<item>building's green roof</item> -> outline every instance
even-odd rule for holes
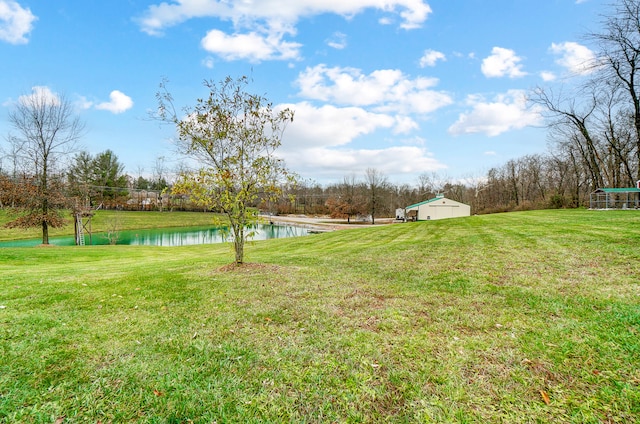
[[[430,203],[437,200],[442,199],[440,198],[434,198],[432,199],[431,199],[421,202],[405,207],[405,209],[410,209],[414,207],[417,207],[424,204]]]
[[[437,196],[437,197],[421,202],[405,207],[405,209],[409,209],[433,202],[444,199],[449,200],[451,199],[447,199],[443,196]]]
[[[602,192],[603,193],[620,193],[635,192],[639,192],[640,194],[640,188],[630,187],[632,188],[601,188],[597,189],[594,193]]]

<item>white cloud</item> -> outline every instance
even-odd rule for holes
[[[410,0],[406,1],[400,1],[394,2],[406,8],[400,12],[400,16],[405,20],[400,26],[405,29],[413,29],[421,27],[422,23],[426,20],[428,16],[432,11],[429,5],[420,0]]]
[[[41,104],[43,101],[45,104],[58,105],[62,102],[61,101],[59,95],[51,91],[50,87],[42,86],[33,86],[31,94],[23,95],[18,98],[18,102],[24,105],[34,104]]]
[[[394,180],[415,176],[424,172],[433,172],[446,169],[446,166],[433,157],[425,148],[414,146],[396,146],[388,148],[372,149],[344,149],[314,148],[301,152],[289,152],[281,155],[289,166],[295,164],[294,171],[302,171],[306,174],[311,173],[329,180],[338,181],[345,176],[353,174],[359,176],[364,175],[367,168],[375,168],[388,176],[392,176]]]
[[[498,96],[490,103],[479,97],[469,96],[467,102],[473,108],[470,112],[461,114],[459,118],[449,129],[449,133],[456,135],[478,133],[483,133],[489,136],[496,136],[511,130],[521,129],[530,126],[540,125],[542,121],[539,107],[528,107],[525,92],[521,90],[512,90]]]
[[[557,78],[555,74],[552,72],[546,71],[542,71],[540,74],[541,78],[546,82],[553,81]]]
[[[23,44],[28,43],[27,36],[33,28],[33,24],[38,18],[32,14],[29,8],[23,8],[18,2],[11,0],[0,0],[0,40],[13,44]]]
[[[346,107],[342,108],[329,105],[318,107],[314,106],[307,102],[303,102],[293,105],[284,105],[280,107],[289,107],[296,112],[294,122],[289,125],[286,131],[287,140],[292,140],[293,144],[285,142],[283,149],[295,149],[302,145],[306,148],[312,146],[340,146],[348,144],[358,137],[372,133],[379,129],[392,129],[396,123],[394,117],[378,113],[373,113],[357,107]]]
[[[327,40],[327,45],[335,49],[341,50],[345,48],[346,48],[347,44],[346,38],[347,38],[346,34],[339,32],[335,32],[329,40]]]
[[[394,134],[408,134],[414,130],[418,130],[419,126],[417,122],[413,119],[409,117],[405,116],[396,116],[395,119],[396,122],[393,130]]]
[[[213,69],[215,65],[215,62],[213,58],[211,57],[206,57],[206,58],[201,61],[203,62],[201,62],[203,66],[209,69]]]
[[[133,102],[131,98],[125,94],[118,90],[115,90],[110,93],[110,102],[103,102],[96,105],[95,108],[101,110],[105,110],[117,114],[123,113],[133,107]]]
[[[481,69],[484,75],[489,78],[508,76],[510,78],[515,78],[524,76],[528,74],[522,70],[521,58],[517,56],[513,50],[497,47],[492,48],[492,54],[483,60],[481,67]]]
[[[420,146],[424,146],[426,145],[426,141],[423,137],[419,136],[414,136],[409,138],[399,139],[398,142],[405,145]]]
[[[411,119],[395,118],[385,114],[373,113],[357,107],[339,107],[328,105],[317,107],[307,102],[302,102],[295,104],[279,105],[277,109],[288,107],[295,110],[295,118],[285,132],[282,146],[278,151],[278,155],[285,159],[288,165],[297,172],[318,175],[328,179],[339,179],[351,173],[363,174],[367,167],[374,167],[389,175],[409,174],[441,169],[445,167],[431,156],[423,146],[402,146],[392,145],[386,148],[359,148],[351,147],[356,140],[361,142],[367,138],[374,138],[377,131],[390,130],[404,125],[412,127]],[[399,126],[398,120],[402,121]]]
[[[420,60],[420,67],[424,68],[428,66],[431,67],[435,66],[438,60],[446,61],[446,56],[442,53],[438,51],[430,50],[425,50],[424,54]]]
[[[165,28],[176,25],[193,18],[209,17],[232,22],[235,29],[233,34],[224,33],[219,29],[211,29],[201,41],[202,46],[209,52],[217,54],[227,60],[237,60],[246,59],[253,62],[259,62],[265,60],[282,60],[299,59],[301,44],[283,40],[285,35],[295,36],[297,22],[302,18],[324,14],[336,14],[349,18],[368,9],[376,9],[399,16],[402,20],[400,27],[407,29],[419,28],[431,12],[431,7],[422,0],[298,0],[294,1],[282,0],[231,1],[225,0],[172,0],[149,6],[143,16],[137,19],[143,31],[151,35],[160,35]],[[344,48],[346,44],[343,36],[334,37],[328,44],[334,48]]]
[[[261,34],[254,32],[243,34],[238,34],[228,35],[221,31],[217,30],[210,30],[202,40],[202,47],[207,51],[218,55],[227,60],[231,60],[246,59],[252,62],[259,62],[265,60],[288,60],[298,58],[301,45],[297,43],[282,41],[283,33]]]
[[[89,100],[84,96],[78,96],[74,103],[78,109],[85,110],[92,108],[94,104],[95,103]]]
[[[368,75],[363,74],[360,70],[352,68],[329,68],[324,65],[319,65],[312,68],[308,68],[298,76],[297,83],[300,88],[299,95],[309,99],[333,102],[342,105],[369,107],[378,112],[394,112],[406,115],[411,114],[426,114],[453,103],[452,99],[447,93],[431,89],[439,82],[434,78],[422,78],[410,79],[399,70],[377,70]]]
[[[561,56],[560,58],[556,60],[556,63],[567,69],[570,73],[578,75],[586,75],[595,71],[597,61],[595,53],[585,46],[579,44],[574,42],[565,42],[561,43],[552,43],[550,50],[553,54]]]
[[[266,22],[268,27],[274,27],[284,23],[293,25],[301,18],[329,13],[350,17],[362,12],[367,9],[376,9],[400,16],[402,20],[401,27],[407,29],[420,27],[432,11],[429,5],[422,0],[346,0],[267,0],[245,1],[210,0],[175,0],[163,2],[157,5],[151,5],[139,20],[142,30],[150,34],[159,34],[166,28],[193,18],[206,17],[211,17],[232,21],[236,27],[244,27],[253,28],[256,22]]]

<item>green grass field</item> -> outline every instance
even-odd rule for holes
[[[0,422],[53,423],[213,423],[303,422],[544,423],[631,423],[640,421],[640,214],[633,211],[605,212],[565,210],[486,215],[453,220],[399,224],[252,243],[247,246],[247,266],[229,267],[234,255],[230,244],[171,248],[120,246],[0,249]]]

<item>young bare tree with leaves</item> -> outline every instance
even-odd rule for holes
[[[83,125],[74,112],[72,104],[65,97],[52,93],[47,87],[34,87],[32,94],[20,96],[9,116],[9,121],[18,134],[9,136],[13,143],[21,146],[19,153],[28,173],[30,191],[27,203],[23,205],[24,214],[6,225],[10,227],[26,228],[40,226],[42,230],[42,244],[49,244],[49,229],[63,226],[65,222],[61,214],[61,209],[65,207],[65,199],[62,193],[62,180],[59,166],[62,159],[72,152],[83,131]]]
[[[200,168],[197,172],[182,173],[172,190],[173,194],[188,194],[196,203],[213,210],[220,210],[228,217],[234,242],[236,264],[244,263],[244,245],[248,235],[247,227],[257,221],[257,212],[254,206],[259,197],[275,199],[282,194],[281,180],[292,177],[281,160],[273,154],[281,144],[282,135],[287,124],[293,120],[294,113],[291,109],[274,110],[273,106],[264,96],[247,93],[246,88],[250,81],[245,77],[235,78],[227,77],[222,82],[205,81],[204,85],[209,91],[207,98],[197,99],[195,107],[185,109],[184,115],[178,116],[173,106],[173,100],[163,81],[157,97],[159,102],[158,117],[176,125],[178,135],[177,146],[182,153],[196,160]]]

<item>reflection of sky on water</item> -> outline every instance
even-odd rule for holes
[[[197,228],[181,228],[123,231],[118,234],[118,245],[172,246],[181,246],[203,244],[210,244],[233,241],[230,232],[216,228],[199,227]],[[271,225],[264,225],[260,224],[245,231],[254,233],[250,240],[263,240],[275,238],[283,238],[307,235],[308,231],[303,228],[291,226]],[[41,238],[31,240],[21,240],[9,242],[0,242],[0,247],[26,247],[35,246],[41,243]],[[75,241],[73,236],[67,237],[50,237],[50,243],[55,245],[64,246],[74,245]],[[106,245],[110,242],[104,233],[94,233],[91,238],[91,245]],[[89,236],[85,235],[86,243],[89,244]]]

